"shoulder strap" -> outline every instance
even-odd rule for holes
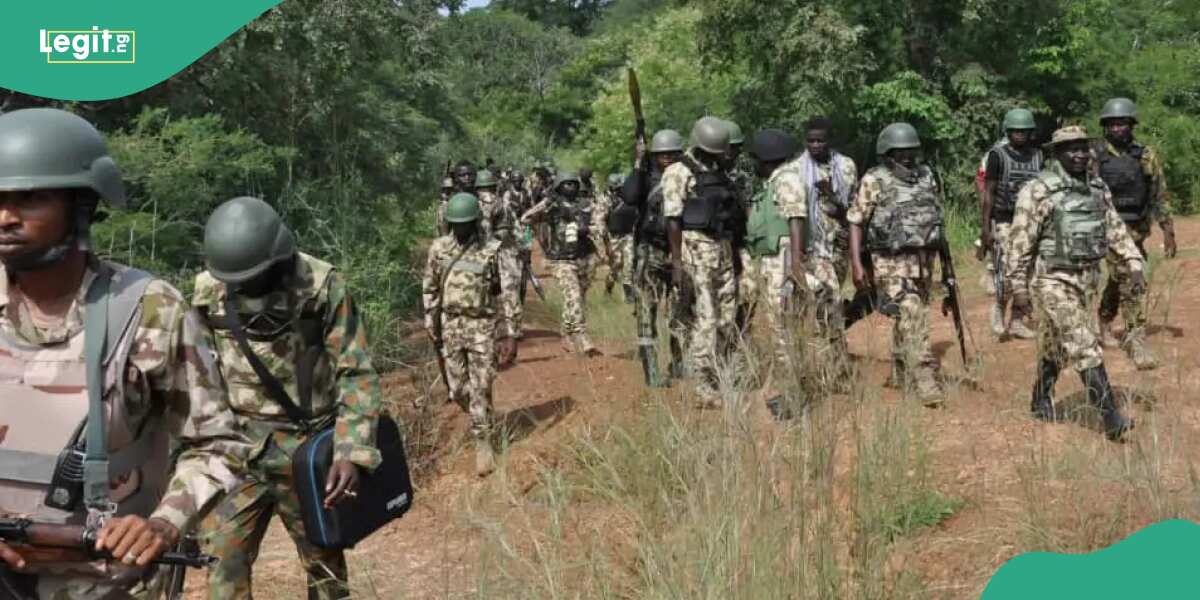
[[[100,268],[85,295],[86,311],[84,319],[85,343],[85,359],[88,401],[88,414],[86,432],[86,443],[83,470],[84,501],[89,511],[89,521],[96,513],[107,515],[115,511],[109,492],[109,465],[107,449],[107,421],[103,404],[104,362],[107,346],[111,275],[108,270]]]
[[[278,379],[273,376],[250,346],[234,304],[234,293],[229,289],[224,302],[225,319],[240,351],[247,360],[257,376],[273,399],[280,404],[289,418],[303,429],[307,429],[310,416],[305,414],[292,400]]]
[[[150,273],[139,269],[128,268],[117,272],[110,283],[108,306],[108,325],[106,339],[107,350],[103,360],[106,366],[111,362],[119,348],[119,343],[130,327],[134,325],[133,320],[139,308],[146,289],[153,279]]]

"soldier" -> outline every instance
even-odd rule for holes
[[[730,133],[730,146],[724,165],[738,195],[738,201],[744,217],[750,214],[754,190],[754,182],[755,164],[742,152],[745,139],[743,132],[738,124],[730,120],[723,120]],[[743,339],[748,339],[755,301],[758,296],[758,278],[751,268],[752,256],[745,243],[739,243],[735,266],[737,271],[737,310],[736,325]],[[737,224],[738,230],[734,238],[745,240],[745,219]]]
[[[1039,364],[1032,394],[1031,410],[1036,418],[1053,422],[1056,418],[1052,395],[1059,372],[1068,365],[1080,373],[1089,402],[1101,410],[1106,436],[1117,441],[1135,425],[1118,410],[1102,359],[1102,351],[1089,310],[1095,297],[1100,277],[1100,262],[1108,255],[1124,262],[1134,288],[1145,287],[1143,258],[1113,205],[1111,192],[1100,178],[1089,174],[1089,144],[1086,129],[1077,125],[1056,130],[1049,145],[1054,158],[1043,171],[1019,192],[1012,227],[1005,273],[1013,288],[1013,303],[1027,309],[1032,304],[1038,312],[1040,323],[1038,354]]]
[[[5,598],[148,598],[164,591],[164,572],[148,565],[177,542],[215,501],[237,485],[252,448],[239,430],[216,367],[211,334],[175,288],[148,273],[103,260],[91,250],[89,233],[100,199],[120,208],[127,201],[124,186],[101,134],[86,120],[59,109],[35,108],[0,114],[0,237],[0,374],[0,440],[0,516],[29,518],[38,523],[86,524],[100,528],[95,549],[115,558],[89,562],[69,558],[33,557],[0,542],[0,590]],[[55,462],[66,447],[86,454],[81,482],[73,486]],[[83,423],[107,423],[95,428]]]
[[[455,185],[455,190],[458,192],[475,193],[477,169],[470,161],[463,160],[458,163],[455,168],[453,177]]]
[[[1007,135],[1004,142],[995,144],[985,158],[985,179],[980,195],[981,217],[981,235],[976,257],[984,261],[988,254],[1002,256],[1007,243],[1017,196],[1023,185],[1035,177],[1043,167],[1042,151],[1032,143],[1036,125],[1033,114],[1027,109],[1017,108],[1007,112],[1002,123]],[[1033,339],[1036,335],[1025,323],[1026,315],[1013,311],[1010,322],[1006,325],[1005,312],[1009,298],[1002,287],[993,286],[995,297],[990,316],[992,333],[998,337],[1009,334],[1022,339]]]
[[[452,233],[435,240],[429,251],[422,285],[425,326],[443,358],[450,399],[459,404],[469,415],[471,432],[476,446],[476,474],[482,478],[495,470],[492,387],[495,375],[497,337],[501,362],[509,362],[516,349],[514,323],[510,305],[497,299],[502,292],[501,242],[483,237],[479,226],[482,216],[477,199],[471,194],[460,193],[452,197],[447,211]]]
[[[495,193],[496,183],[494,176],[488,169],[476,173],[476,195],[481,213],[479,224],[480,232],[484,240],[495,239],[501,242],[499,258],[501,266],[502,282],[502,291],[501,302],[505,303],[505,313],[512,315],[514,329],[513,335],[517,340],[523,337],[522,325],[523,309],[519,296],[519,286],[523,283],[520,278],[521,268],[517,235],[517,214],[514,207],[506,202]],[[516,360],[515,352],[510,358]]]
[[[684,305],[694,305],[695,324],[691,331],[689,347],[692,371],[698,378],[696,387],[701,406],[716,407],[718,397],[718,355],[727,358],[738,337],[736,331],[736,314],[735,237],[739,223],[744,223],[745,213],[739,204],[737,191],[722,166],[729,149],[729,128],[723,121],[714,117],[703,117],[696,122],[691,133],[691,147],[678,162],[669,166],[663,174],[663,214],[667,218],[672,264],[672,281]]]
[[[943,243],[940,187],[929,168],[919,163],[921,143],[916,131],[909,123],[893,123],[882,130],[877,139],[876,150],[884,163],[869,170],[864,176],[855,199],[847,214],[850,230],[850,255],[854,285],[861,291],[872,287],[879,296],[879,311],[894,320],[892,339],[893,381],[906,391],[913,391],[925,406],[940,406],[944,400],[942,387],[937,377],[938,362],[931,348],[929,334],[929,312],[933,259]],[[863,266],[862,251],[870,250],[873,268],[870,272]]]
[[[278,514],[296,547],[308,578],[309,598],[348,598],[348,575],[344,552],[319,548],[308,542],[292,477],[293,454],[311,433],[335,426],[333,466],[326,484],[326,507],[356,493],[361,468],[370,472],[381,462],[374,435],[380,406],[379,378],[369,359],[365,326],[342,277],[331,265],[297,250],[293,235],[272,207],[259,198],[238,197],[221,204],[209,218],[203,235],[207,269],[196,276],[192,301],[206,322],[214,330],[221,373],[227,383],[234,412],[257,449],[247,477],[204,522],[206,548],[221,561],[209,571],[209,598],[251,598],[251,570],[272,515]]]
[[[624,180],[623,196],[630,205],[638,208],[634,234],[634,255],[631,268],[634,288],[635,314],[638,330],[638,347],[646,385],[653,387],[666,387],[670,381],[659,374],[657,352],[659,306],[670,303],[669,343],[671,357],[670,372],[672,377],[683,377],[683,338],[691,323],[683,321],[684,307],[678,302],[673,302],[672,275],[667,223],[663,210],[663,194],[662,179],[664,171],[680,159],[683,151],[683,138],[677,131],[664,129],[655,133],[650,140],[648,162],[644,144],[638,143],[633,173]]]
[[[448,176],[442,179],[442,182],[437,212],[437,228],[440,235],[445,235],[448,231],[448,226],[445,220],[445,209],[450,196],[454,193],[455,187],[454,180]]]
[[[1104,139],[1093,141],[1092,149],[1099,174],[1111,191],[1116,209],[1138,248],[1145,258],[1145,240],[1151,235],[1151,220],[1157,221],[1164,235],[1163,246],[1167,259],[1176,255],[1176,242],[1170,206],[1166,197],[1166,185],[1161,158],[1155,149],[1135,141],[1134,130],[1138,122],[1134,103],[1126,98],[1113,98],[1105,104],[1100,115],[1100,123],[1104,130]],[[1110,257],[1107,282],[1102,295],[1099,312],[1101,336],[1107,339],[1111,334],[1111,324],[1120,309],[1125,322],[1125,333],[1119,344],[1140,371],[1157,368],[1158,362],[1146,340],[1146,290],[1135,288],[1124,262],[1115,257]]]
[[[585,166],[580,168],[578,173],[581,184],[581,197],[585,197],[595,199],[596,191],[593,179],[593,173],[590,167]]]
[[[598,223],[589,198],[581,196],[581,183],[577,174],[563,170],[555,180],[554,186],[544,198],[521,217],[524,223],[545,222],[542,247],[558,282],[563,296],[562,323],[562,345],[567,352],[579,352],[591,357],[600,354],[587,335],[586,318],[586,295],[594,270],[595,245],[592,236],[603,227],[603,223]]]

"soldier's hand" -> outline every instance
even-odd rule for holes
[[[832,184],[830,179],[822,179],[816,182],[816,186],[819,192],[826,195],[832,195],[833,191]]]
[[[323,502],[324,508],[330,508],[347,497],[353,497],[357,495],[358,482],[360,477],[358,467],[350,461],[346,459],[335,461],[329,472],[325,486],[326,496]]]
[[[95,549],[100,552],[105,552],[126,565],[146,566],[178,543],[179,532],[172,523],[156,518],[147,519],[136,514],[108,519],[98,534]]]
[[[26,561],[16,550],[0,541],[0,557],[11,569],[23,569],[26,565]]]
[[[1164,239],[1163,244],[1164,252],[1167,259],[1175,258],[1177,251],[1176,237],[1173,226],[1168,226],[1163,228]]]
[[[1131,291],[1133,295],[1138,296],[1146,292],[1146,282],[1144,274],[1142,271],[1133,271],[1131,274]]]
[[[868,290],[871,286],[870,278],[862,264],[857,260],[852,262],[852,279],[856,290],[863,291]]]
[[[1015,314],[1029,314],[1031,311],[1031,302],[1028,293],[1023,292],[1014,295],[1012,301],[1012,312]]]
[[[516,340],[511,337],[505,337],[497,340],[497,349],[500,367],[506,367],[512,365],[515,361],[517,354],[517,347]]]

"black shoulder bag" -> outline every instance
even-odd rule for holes
[[[382,413],[377,421],[376,444],[383,461],[372,473],[360,469],[359,488],[355,497],[345,497],[329,510],[323,506],[325,483],[333,461],[334,427],[332,423],[314,431],[312,415],[293,402],[280,382],[269,371],[250,346],[230,296],[224,302],[225,322],[240,350],[272,398],[280,404],[290,419],[302,428],[307,438],[295,452],[292,462],[294,484],[299,499],[308,542],[322,548],[333,549],[350,548],[387,523],[404,515],[412,505],[413,490],[402,438],[394,420]],[[306,407],[310,407],[312,387],[311,376],[316,360],[324,349],[320,323],[300,319],[300,332],[306,346],[297,367],[297,386]]]

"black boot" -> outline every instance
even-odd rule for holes
[[[858,321],[868,316],[876,310],[876,301],[875,294],[870,291],[858,291],[851,300],[843,300],[843,311],[844,327],[847,331]]]
[[[670,382],[659,374],[657,354],[656,350],[652,345],[639,346],[639,355],[643,369],[645,385],[649,387],[661,388],[670,386]]]
[[[1105,434],[1111,441],[1119,441],[1126,433],[1134,428],[1134,421],[1121,414],[1115,402],[1115,398],[1104,365],[1082,371],[1081,377],[1086,389],[1087,397],[1090,403],[1101,410]]]
[[[1032,393],[1031,410],[1034,418],[1044,421],[1054,422],[1056,418],[1055,409],[1053,403],[1053,392],[1061,367],[1053,361],[1048,359],[1042,359],[1040,362]]]
[[[671,357],[669,369],[671,378],[682,379],[686,377],[686,373],[683,354],[682,346],[676,337],[670,338],[670,351]]]

